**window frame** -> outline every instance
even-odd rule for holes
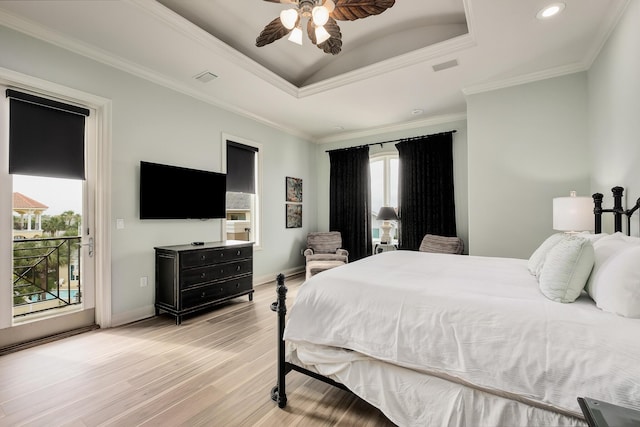
[[[262,239],[262,192],[263,188],[262,185],[263,181],[262,177],[263,163],[263,144],[237,136],[229,134],[223,133],[221,143],[222,156],[221,157],[221,172],[227,174],[227,142],[230,141],[252,147],[257,149],[256,155],[255,174],[256,183],[255,184],[255,195],[251,210],[251,222],[253,233],[254,250],[260,250]],[[226,218],[221,221],[221,234],[222,240],[226,241]]]
[[[397,151],[393,152],[387,151],[378,153],[370,155],[370,167],[375,162],[383,161],[383,202],[382,206],[391,206],[390,200],[391,198],[391,160],[399,160],[399,155]],[[378,228],[378,220],[372,220],[371,225],[371,230],[372,236],[375,228]],[[369,190],[371,195],[373,194],[371,184]],[[372,211],[372,215],[377,215],[377,212]]]

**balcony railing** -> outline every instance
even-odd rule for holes
[[[13,241],[13,317],[25,316],[34,313],[81,304],[81,292],[79,272],[80,248],[80,237],[55,237],[51,238],[20,239]]]

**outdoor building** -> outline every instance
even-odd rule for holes
[[[21,216],[18,224],[14,224],[14,228],[13,233],[14,239],[27,239],[37,237],[42,235],[42,213],[47,210],[48,206],[18,192],[13,192],[13,211]]]

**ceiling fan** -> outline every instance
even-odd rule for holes
[[[302,44],[302,28],[301,21],[307,18],[307,34],[312,43],[327,53],[335,55],[341,51],[342,43],[342,35],[336,20],[347,20],[351,21],[382,13],[395,4],[395,0],[264,0],[270,2],[295,5],[294,8],[283,10],[280,15],[268,24],[256,39],[256,46],[261,47],[271,43],[289,34],[289,40],[298,44]]]

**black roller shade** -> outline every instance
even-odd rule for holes
[[[227,141],[227,191],[232,192],[248,193],[255,194],[255,156],[259,149],[231,141]]]
[[[85,135],[85,117],[89,115],[89,110],[87,109],[16,91],[7,88],[6,95],[10,100],[9,149],[9,173],[16,174],[78,179],[85,179],[84,145]]]

